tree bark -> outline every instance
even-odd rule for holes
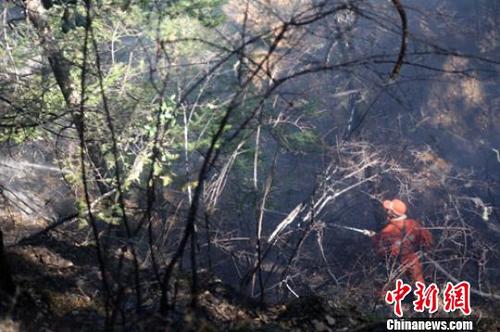
[[[7,258],[4,251],[3,238],[3,234],[0,229],[0,301],[4,296],[2,295],[13,295],[15,292],[15,284],[13,280],[9,264],[8,263]]]

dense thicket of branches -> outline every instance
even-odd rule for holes
[[[93,232],[92,242],[101,277],[106,329],[112,329],[119,319],[132,321],[130,302],[136,314],[158,310],[167,316],[177,301],[180,271],[190,270],[190,304],[196,308],[200,289],[199,273],[213,273],[263,304],[310,292],[328,294],[342,290],[369,290],[402,272],[389,260],[383,269],[375,262],[367,241],[333,226],[340,224],[375,230],[383,221],[378,209],[382,198],[398,195],[410,203],[413,213],[439,238],[427,260],[427,271],[436,280],[467,278],[481,297],[498,299],[498,271],[492,268],[499,258],[495,240],[499,235],[498,199],[500,178],[492,173],[498,166],[498,91],[498,48],[493,17],[481,11],[483,5],[499,6],[494,1],[476,4],[481,26],[463,25],[460,32],[455,11],[467,9],[450,1],[435,8],[434,1],[413,2],[403,1],[230,0],[126,1],[59,1],[26,0],[4,2],[0,58],[0,137],[6,157],[9,146],[49,145],[53,163],[59,166],[79,211],[51,216],[47,228],[29,237],[33,238],[74,221]],[[4,196],[14,205],[17,196]],[[473,32],[477,37],[473,46],[470,41]],[[468,157],[476,149],[482,155]]]

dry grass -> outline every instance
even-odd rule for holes
[[[7,319],[0,320],[0,331],[5,332],[20,332],[20,325],[19,323],[14,321],[11,319],[7,318]]]

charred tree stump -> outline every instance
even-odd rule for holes
[[[0,229],[0,303],[6,298],[4,297],[9,297],[15,293],[15,284],[12,277],[10,268],[4,251],[3,238],[3,234]]]

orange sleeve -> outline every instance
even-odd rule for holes
[[[421,242],[423,246],[428,248],[428,247],[432,246],[433,242],[433,238],[431,233],[428,229],[422,228],[420,228],[420,232]]]
[[[373,244],[377,253],[382,256],[387,255],[385,254],[398,255],[399,253],[399,246],[401,242],[401,234],[398,228],[392,225],[388,225],[384,228],[377,234],[372,238]]]
[[[431,246],[433,244],[433,240],[431,232],[427,229],[422,226],[418,221],[414,222],[416,230],[418,230],[418,232],[419,244],[427,248]]]

